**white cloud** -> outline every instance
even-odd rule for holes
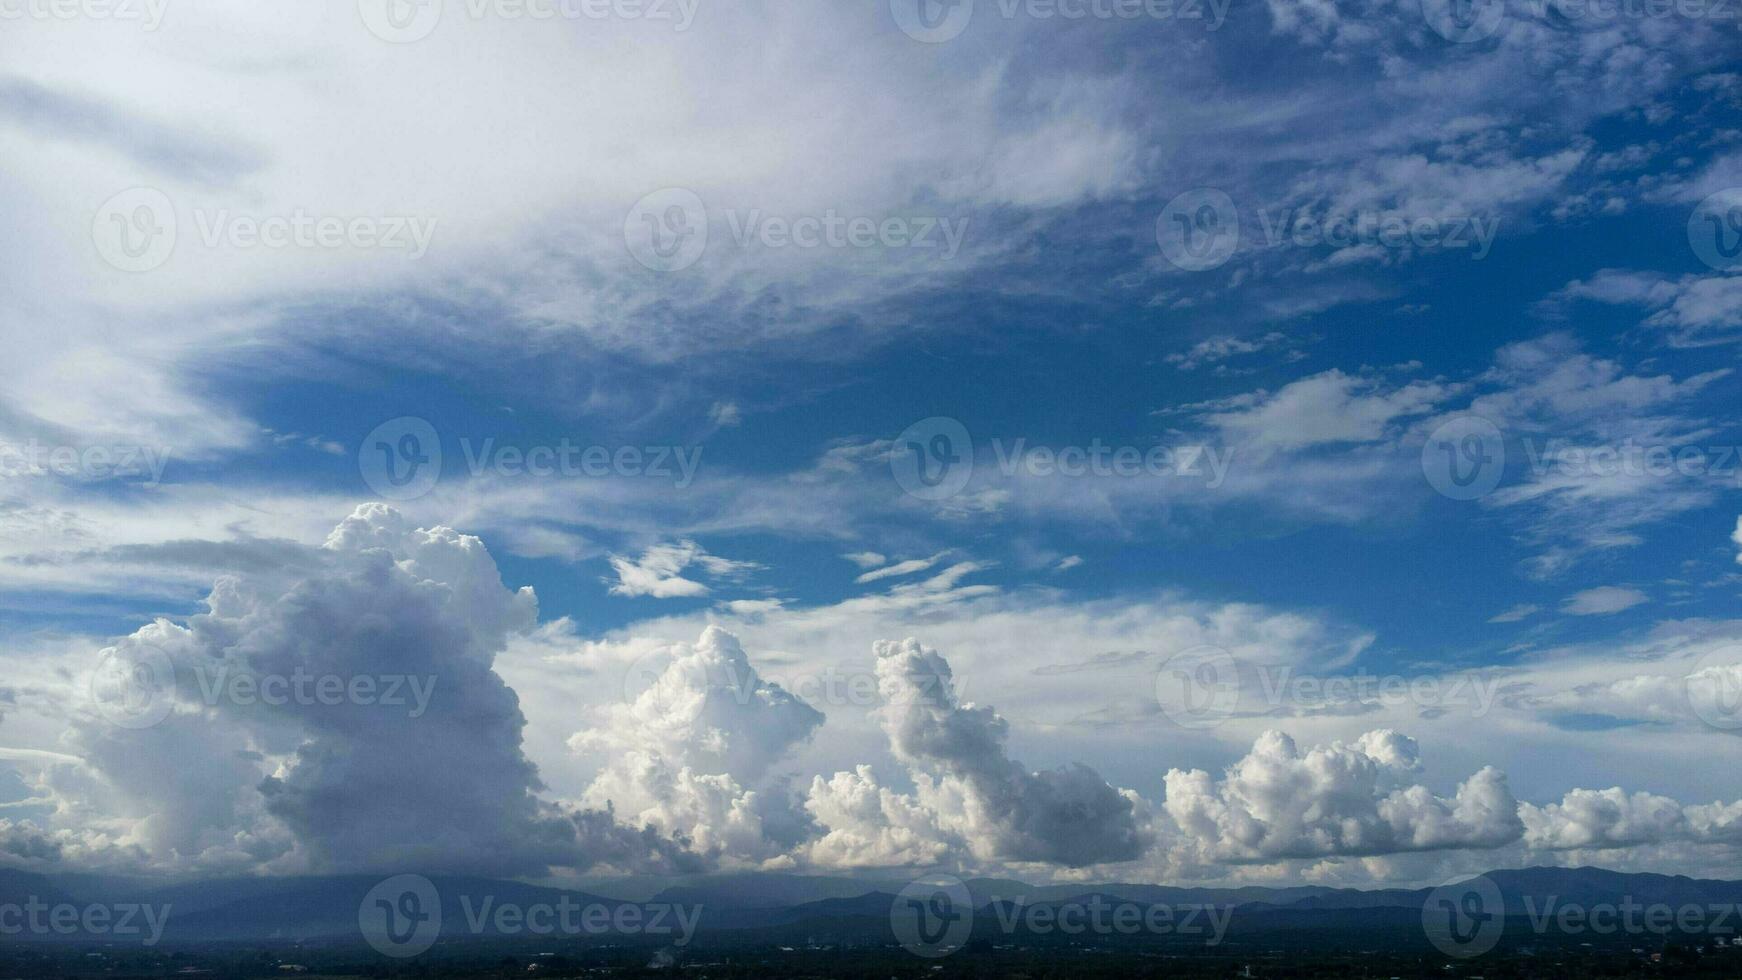
[[[589,807],[615,809],[635,825],[648,825],[685,839],[702,854],[746,860],[773,858],[795,843],[785,835],[799,822],[781,793],[763,783],[768,770],[823,724],[823,715],[758,674],[735,635],[710,626],[695,644],[676,647],[668,657],[651,658],[639,664],[649,685],[624,703],[609,705],[595,714],[592,725],[569,738],[571,748],[604,758],[604,764],[582,798]]]
[[[844,559],[864,569],[871,569],[884,564],[887,560],[886,556],[880,553],[871,551],[863,551],[841,555]]]
[[[1688,346],[1742,341],[1742,276],[1718,274],[1674,277],[1648,272],[1604,268],[1585,280],[1574,280],[1548,298],[1545,305],[1551,312],[1574,300],[1641,307],[1650,313],[1645,322],[1668,333],[1672,344]]]
[[[78,837],[78,857],[89,865],[187,871],[349,871],[414,866],[437,870],[540,874],[552,867],[697,867],[698,862],[672,841],[618,824],[607,812],[567,809],[542,798],[543,783],[521,748],[524,721],[515,694],[492,667],[510,636],[533,628],[538,608],[531,589],[508,590],[481,541],[445,528],[415,529],[391,508],[367,504],[337,526],[303,569],[270,569],[217,582],[202,613],[179,625],[164,619],[142,628],[105,651],[142,687],[128,696],[166,706],[163,720],[143,728],[121,728],[109,721],[124,703],[100,685],[83,704],[67,705],[65,747],[78,764],[53,762],[42,768],[37,787],[56,803],[48,828]],[[232,694],[224,679],[233,675],[260,677],[257,697]],[[283,697],[270,697],[269,677],[287,678]],[[369,678],[374,696],[354,696],[359,678]],[[337,678],[347,696],[319,693]]]
[[[693,541],[685,540],[671,544],[657,545],[648,548],[638,560],[612,555],[610,562],[618,580],[611,588],[611,593],[628,597],[645,596],[664,598],[706,596],[711,590],[706,584],[682,577],[681,573],[693,564],[714,577],[734,577],[760,566],[752,562],[735,561],[710,554]]]
[[[1221,430],[1228,440],[1260,450],[1294,450],[1339,443],[1371,443],[1395,434],[1393,423],[1430,412],[1451,391],[1444,385],[1418,381],[1394,388],[1373,379],[1353,376],[1335,369],[1287,384],[1275,393],[1259,392],[1224,410],[1205,413],[1203,421]]]
[[[1110,786],[1094,770],[1080,764],[1032,772],[1005,754],[1008,724],[990,708],[958,700],[949,663],[911,638],[901,642],[881,641],[876,645],[878,689],[883,702],[876,712],[896,757],[914,767],[919,800],[936,813],[943,828],[962,837],[980,859],[1058,864],[1074,867],[1136,859],[1149,843],[1140,824],[1137,794]]]
[[[1681,841],[1700,843],[1742,843],[1742,803],[1685,806],[1671,799],[1642,792],[1628,793],[1617,787],[1600,791],[1572,790],[1559,802],[1540,807],[1526,804],[1519,811],[1527,829],[1526,842],[1533,847],[1557,850],[1580,849],[1602,850]]]
[[[888,578],[900,577],[931,569],[949,553],[941,552],[927,558],[911,559],[865,572],[855,579],[856,584],[864,584]]]
[[[1495,624],[1517,622],[1529,617],[1539,611],[1539,607],[1533,604],[1520,603],[1488,619],[1488,623]]]
[[[1352,744],[1334,743],[1300,752],[1290,737],[1276,730],[1262,734],[1248,755],[1230,767],[1220,784],[1203,770],[1170,770],[1167,775],[1166,811],[1178,828],[1212,859],[1267,862],[1281,859],[1393,853],[1421,850],[1500,847],[1517,839],[1523,830],[1504,774],[1487,767],[1460,785],[1452,799],[1437,797],[1424,787],[1401,781],[1421,767],[1415,740],[1389,730],[1369,732]]]
[[[880,784],[870,766],[860,765],[852,771],[837,772],[827,779],[820,775],[814,777],[804,807],[826,833],[806,846],[807,860],[824,868],[853,868],[926,867],[936,865],[965,849],[959,840],[950,840],[938,826],[938,816],[909,795],[896,793]]]
[[[1578,592],[1563,601],[1562,612],[1578,616],[1605,615],[1618,613],[1650,601],[1646,594],[1636,589],[1624,587],[1604,586]]]

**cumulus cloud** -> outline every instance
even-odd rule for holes
[[[993,860],[1054,863],[1074,867],[1137,858],[1148,843],[1137,818],[1141,801],[1134,793],[1111,786],[1092,769],[1079,763],[1051,770],[1031,771],[1006,755],[1007,722],[989,707],[958,701],[949,663],[937,652],[909,639],[900,642],[880,641],[874,646],[881,704],[876,713],[897,758],[913,767],[920,800],[937,813],[941,827],[964,838],[976,856]]]
[[[694,868],[698,863],[673,841],[619,823],[608,811],[579,811],[546,801],[538,772],[522,751],[523,718],[515,694],[492,667],[509,636],[534,626],[538,607],[531,589],[507,589],[481,540],[442,527],[414,528],[392,508],[366,504],[341,523],[312,556],[312,574],[236,576],[217,582],[202,613],[181,624],[159,619],[104,652],[133,684],[117,691],[95,683],[92,702],[73,715],[63,742],[78,763],[48,765],[40,781],[56,803],[52,822],[76,823],[88,847],[127,851],[142,866],[171,869],[321,871],[404,869],[541,874],[553,867]],[[117,726],[116,713],[142,698],[165,706],[162,719],[144,727]]]
[[[1423,786],[1408,784],[1404,778],[1421,768],[1416,741],[1390,730],[1368,732],[1352,744],[1337,742],[1300,752],[1293,739],[1278,730],[1263,733],[1246,756],[1230,767],[1219,782],[1203,770],[1167,772],[1165,809],[1180,831],[1209,859],[1237,862],[1270,862],[1275,860],[1503,846],[1517,839],[1522,830],[1515,801],[1503,773],[1487,767],[1464,781],[1451,799],[1436,796]]]
[[[1742,549],[1742,517],[1739,517],[1736,528],[1731,537],[1732,542],[1736,544],[1739,549]],[[1742,565],[1742,550],[1739,550],[1737,557],[1737,562]]]
[[[1526,843],[1532,847],[1553,850],[1578,849],[1609,849],[1678,842],[1742,844],[1742,802],[1726,804],[1684,805],[1672,799],[1643,792],[1629,793],[1617,787],[1599,791],[1580,789],[1569,792],[1560,802],[1543,806],[1523,805],[1519,811],[1526,828]]]
[[[823,723],[824,715],[757,673],[736,636],[710,625],[695,644],[677,647],[661,670],[639,663],[650,683],[627,702],[611,705],[598,713],[593,726],[570,737],[571,749],[598,754],[607,760],[583,797],[591,807],[613,807],[629,815],[632,821],[686,836],[700,852],[743,858],[770,858],[793,844],[792,832],[804,823],[781,786],[763,782],[770,769]]]
[[[820,775],[814,777],[804,807],[810,815],[827,832],[806,846],[808,860],[820,866],[843,868],[923,867],[935,865],[963,850],[962,841],[950,838],[940,827],[937,814],[918,802],[912,795],[897,793],[881,785],[870,766],[862,765],[851,771],[838,772],[826,779]]]

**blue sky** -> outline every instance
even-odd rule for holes
[[[0,474],[0,863],[204,874],[382,868],[443,851],[374,841],[333,798],[310,752],[357,758],[365,731],[406,804],[441,798],[443,744],[509,776],[460,794],[464,823],[422,831],[498,859],[470,870],[527,875],[648,870],[577,816],[612,805],[621,830],[649,827],[706,866],[830,870],[930,867],[1184,879],[1409,881],[1521,862],[1739,871],[1742,785],[1726,778],[1742,659],[1741,277],[1742,85],[1733,18],[1491,2],[1474,38],[1451,40],[1437,2],[1232,3],[1213,25],[1141,4],[922,3],[952,28],[916,28],[914,0],[809,7],[617,4],[600,16],[434,1],[403,28],[374,0],[279,12],[172,0],[158,14],[20,15],[0,80],[0,142],[18,170],[0,205],[14,238],[0,296],[12,367],[0,392],[0,442],[23,463]],[[223,662],[261,674],[317,661],[348,678],[422,651],[454,706],[391,729],[363,705],[270,712],[198,697],[190,676]],[[116,731],[91,673],[157,656],[174,666],[166,719]],[[1491,682],[1477,709],[1433,695],[1323,703],[1288,683],[1301,677]],[[1167,698],[1175,665],[1208,649],[1239,704],[1211,725]],[[1059,475],[1051,460],[1094,449],[1162,463],[1119,474]],[[570,448],[616,461],[600,469],[528,475],[522,460]],[[115,771],[202,756],[199,775],[154,788]],[[952,672],[957,695],[906,715],[889,698]],[[383,453],[434,459],[410,494],[381,481]],[[951,462],[949,493],[914,484],[914,443]],[[575,843],[548,853],[501,845],[555,819]],[[1446,452],[1492,476],[1483,493],[1447,492]],[[1049,836],[1067,803],[1092,814],[1081,849]],[[748,669],[763,695],[739,703],[721,693]],[[817,687],[835,675],[862,678],[875,699]]]

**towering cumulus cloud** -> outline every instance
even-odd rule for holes
[[[538,607],[531,589],[508,590],[480,540],[445,528],[413,529],[391,508],[368,504],[341,523],[312,558],[317,573],[221,580],[208,598],[208,610],[180,626],[161,619],[125,639],[106,654],[123,674],[158,686],[114,693],[95,685],[97,701],[74,721],[66,741],[82,764],[57,767],[48,776],[63,815],[96,803],[129,817],[102,825],[116,845],[136,850],[145,864],[173,867],[267,866],[287,870],[405,869],[540,874],[552,866],[670,867],[687,863],[685,851],[656,834],[624,828],[607,812],[570,812],[539,798],[543,783],[520,747],[524,722],[516,695],[492,669],[510,634],[534,626]],[[113,697],[163,700],[160,717],[125,713]]]
[[[1137,816],[1142,802],[1135,793],[1111,786],[1094,770],[1080,764],[1033,773],[1006,755],[1007,722],[990,708],[957,701],[950,664],[936,652],[909,638],[901,642],[881,641],[874,645],[880,704],[877,714],[897,758],[913,767],[919,800],[936,813],[941,828],[966,840],[974,856],[983,860],[1050,863],[1074,867],[1135,859],[1148,843]],[[878,810],[905,810],[899,801],[879,800]]]
[[[823,723],[823,715],[779,686],[760,678],[736,636],[710,625],[695,645],[679,647],[669,664],[630,702],[611,706],[599,713],[597,727],[570,737],[572,748],[600,751],[608,760],[586,793],[587,803],[618,808],[640,822],[690,838],[698,850],[726,857],[751,860],[769,859],[788,849],[802,834],[807,821],[781,787],[759,787],[772,766]]]

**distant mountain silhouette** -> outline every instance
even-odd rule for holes
[[[359,905],[381,876],[257,877],[171,882],[89,875],[54,876],[0,869],[0,904],[148,903],[172,907],[164,942],[253,941],[359,941]],[[977,878],[966,881],[977,915],[1011,921],[1016,911],[1074,903],[1232,907],[1236,931],[1419,929],[1420,911],[1433,889],[1360,889],[1313,886],[1206,888],[1124,883],[1091,883],[1037,886],[1010,879]],[[743,932],[743,939],[824,935],[887,936],[890,912],[902,881],[760,873],[737,873],[689,879],[663,889],[641,909],[670,904],[701,907],[700,932],[714,938]],[[1526,915],[1526,898],[1539,910],[1551,898],[1561,904],[1663,903],[1672,906],[1742,903],[1742,883],[1596,869],[1529,868],[1488,873],[1504,897],[1508,916]],[[487,878],[430,876],[440,897],[444,937],[501,937],[485,908],[570,904],[614,909],[631,903],[583,892]],[[64,940],[68,937],[24,935],[17,940]]]

